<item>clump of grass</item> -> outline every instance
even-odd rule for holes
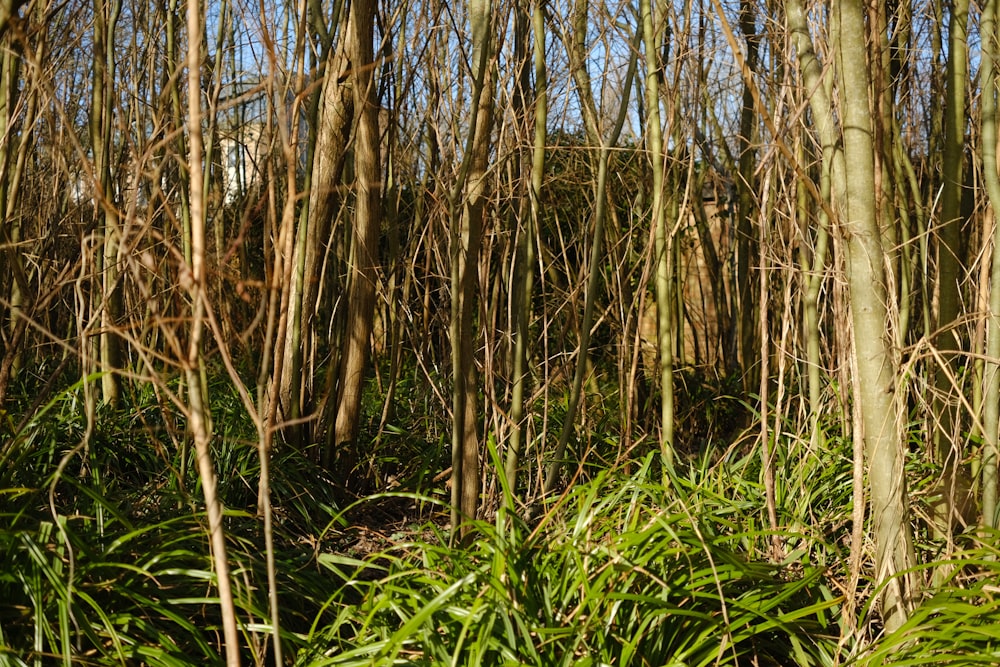
[[[217,661],[212,630],[219,624],[214,615],[211,568],[203,529],[191,516],[137,529],[109,518],[101,540],[84,519],[59,516],[58,522],[42,521],[33,526],[23,525],[1,531],[0,544],[7,567],[0,586],[9,614],[3,619],[5,658],[20,665],[61,656],[67,664],[71,658],[101,664],[119,664],[130,661],[161,665],[178,664],[188,661]]]
[[[944,574],[945,580],[927,593],[925,598],[917,603],[903,626],[891,634],[880,637],[858,652],[852,663],[862,667],[899,667],[917,665],[940,665],[955,666],[1000,664],[1000,588],[996,585],[1000,577],[1000,536],[995,531],[967,537],[971,545],[956,552],[951,558],[931,562],[921,568]]]
[[[220,664],[218,602],[204,516],[193,487],[170,483],[179,467],[179,452],[152,430],[135,423],[137,413],[157,408],[139,398],[118,412],[101,406],[87,449],[78,448],[85,430],[79,383],[55,396],[23,429],[1,445],[9,464],[0,468],[0,665],[50,664],[59,657],[63,663],[175,665]],[[338,517],[329,493],[308,484],[316,465],[287,453],[275,478],[275,495],[283,502],[274,539],[280,551],[277,567],[282,589],[289,592],[283,601],[282,619],[290,649],[314,619],[328,620],[320,608],[333,585],[329,574],[320,576],[304,537]],[[230,558],[240,620],[245,630],[245,662],[260,662],[267,650],[268,616],[265,562],[260,522],[254,513],[231,508],[226,514]],[[248,446],[239,413],[224,415],[228,425],[217,437],[217,448],[236,473],[226,498],[228,506],[245,507],[254,496],[256,449]],[[70,450],[76,451],[59,474],[59,464]],[[150,413],[144,423],[156,421]]]
[[[316,629],[300,664],[321,665],[458,664],[463,665],[655,665],[772,664],[817,665],[829,663],[837,640],[823,631],[833,623],[830,611],[838,602],[825,586],[823,570],[802,567],[793,572],[778,565],[749,561],[729,547],[729,539],[688,511],[681,498],[662,485],[647,482],[648,465],[634,477],[620,480],[606,474],[576,488],[533,529],[501,510],[494,525],[481,525],[478,539],[466,550],[449,549],[442,541],[420,539],[390,548],[366,561],[369,567],[386,568],[376,579],[351,583],[361,601],[350,613],[345,605],[337,623]]]

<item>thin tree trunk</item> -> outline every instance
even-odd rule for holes
[[[1000,454],[1000,227],[996,215],[1000,208],[1000,175],[998,175],[997,84],[998,35],[997,30],[997,0],[988,0],[982,13],[982,142],[983,176],[989,200],[993,232],[993,248],[990,287],[986,361],[984,367],[984,446],[981,465],[983,490],[982,501],[983,522],[986,527],[997,528],[998,469],[997,465]]]
[[[756,152],[753,146],[757,121],[753,98],[752,81],[745,79],[741,106],[738,166],[739,171],[736,181],[738,195],[737,208],[736,252],[738,299],[737,303],[740,356],[745,389],[752,390],[759,380],[758,372],[752,370],[759,360],[758,348],[754,345],[754,318],[758,310],[753,303],[755,279],[751,268],[755,266],[761,249],[756,247],[756,239],[751,228],[756,209],[755,192]],[[739,21],[746,47],[746,76],[754,76],[758,68],[759,39],[756,26],[755,0],[741,0]],[[760,317],[767,316],[761,312]]]
[[[672,246],[668,234],[664,198],[664,169],[663,130],[660,117],[660,96],[659,83],[662,65],[659,61],[659,44],[663,38],[663,27],[655,24],[650,0],[640,0],[640,9],[646,69],[646,139],[652,174],[652,225],[655,232],[656,273],[655,278],[657,313],[657,338],[659,363],[661,402],[660,424],[661,428],[660,447],[664,473],[673,470],[675,457],[674,442],[673,342],[672,319],[672,289],[670,253]]]
[[[339,17],[341,38],[327,58],[320,100],[314,116],[318,125],[308,178],[309,196],[294,233],[293,253],[284,260],[290,263],[287,302],[288,321],[281,343],[283,356],[278,397],[281,417],[287,421],[301,417],[309,398],[302,395],[303,385],[309,386],[308,378],[304,378],[304,360],[312,353],[313,339],[312,329],[318,293],[323,247],[328,243],[339,199],[338,190],[341,180],[355,112],[347,40],[344,36],[348,30],[350,12]],[[328,434],[328,443],[319,454],[325,467],[332,467],[335,448],[335,429],[331,428]],[[303,444],[301,429],[296,427],[287,435],[290,441]],[[331,373],[336,378],[339,368],[338,357],[333,357]],[[331,414],[336,415],[336,399],[327,404]],[[337,25],[338,18],[336,14],[330,24]]]
[[[341,359],[341,370],[334,443],[338,450],[346,446],[354,447],[358,429],[364,376],[373,324],[379,234],[381,227],[381,205],[382,201],[376,92],[374,82],[374,65],[373,46],[375,3],[371,0],[354,0],[350,7],[348,46],[352,67],[351,75],[357,131],[354,147],[354,159],[356,179],[356,200],[353,230],[353,246],[348,296],[347,327]]]
[[[559,478],[568,444],[575,427],[575,419],[581,396],[588,363],[590,338],[601,271],[598,269],[603,251],[603,242],[608,211],[608,166],[612,147],[617,143],[628,112],[629,96],[637,67],[637,55],[642,36],[641,29],[637,30],[625,79],[622,89],[623,93],[615,124],[607,138],[601,136],[585,59],[588,0],[577,0],[575,11],[575,29],[570,61],[575,84],[586,124],[589,142],[600,146],[595,194],[594,229],[583,315],[580,330],[579,353],[560,437],[545,475],[543,494],[547,495],[554,490]]]
[[[825,209],[821,208],[816,214],[817,226],[811,251],[801,253],[804,289],[802,313],[806,352],[805,362],[808,388],[810,431],[810,443],[814,452],[819,450],[821,434],[820,427],[822,382],[821,378],[822,364],[820,344],[820,328],[819,305],[821,289],[824,280],[829,238],[829,220]],[[800,182],[797,187],[799,204],[798,209],[802,219],[803,237],[808,239],[808,197],[805,186]],[[821,164],[820,191],[825,200],[830,200],[830,160],[824,160]]]
[[[846,252],[846,270],[855,341],[858,390],[855,400],[861,407],[862,427],[868,464],[874,538],[876,546],[876,581],[885,586],[882,596],[882,612],[887,631],[892,632],[905,622],[914,593],[909,575],[902,574],[914,564],[908,514],[901,430],[901,407],[897,399],[897,364],[887,326],[889,311],[882,245],[875,200],[874,153],[871,125],[864,2],[857,0],[843,1],[831,19],[840,23],[833,51],[838,61],[837,75],[842,124],[843,149],[833,149],[831,175],[839,219],[838,229]],[[787,0],[785,7],[809,100],[823,146],[836,146],[836,124],[831,103],[821,83],[821,68],[814,51],[800,0]]]
[[[491,0],[469,0],[468,7],[472,36],[473,96],[474,122],[466,143],[466,150],[457,181],[450,197],[452,285],[451,322],[451,355],[454,378],[453,396],[452,473],[452,532],[463,542],[470,540],[479,502],[479,443],[477,431],[477,389],[474,358],[475,324],[473,315],[478,289],[478,270],[486,207],[486,184],[493,118],[492,5]]]
[[[887,585],[882,596],[882,615],[888,632],[892,632],[905,622],[913,597],[910,575],[904,573],[914,565],[907,503],[900,407],[897,388],[897,362],[887,327],[889,316],[887,287],[875,196],[874,152],[869,101],[870,85],[868,72],[864,2],[858,0],[840,3],[840,43],[834,47],[839,60],[838,80],[843,121],[844,163],[852,167],[842,175],[843,192],[837,193],[841,216],[840,229],[845,238],[847,279],[856,344],[860,395],[855,398],[861,404],[866,451],[869,461],[869,480],[874,528],[877,580]]]
[[[223,622],[226,663],[231,667],[238,667],[240,663],[240,643],[227,556],[225,535],[222,519],[222,506],[217,496],[215,471],[211,450],[212,435],[207,396],[202,378],[202,337],[206,307],[205,226],[205,199],[204,195],[200,72],[201,58],[201,9],[198,3],[190,2],[187,7],[187,32],[189,40],[187,56],[188,129],[190,151],[188,161],[191,214],[191,258],[188,290],[192,306],[187,356],[183,361],[189,399],[188,414],[208,516],[209,530]]]
[[[969,0],[954,0],[949,15],[949,42],[946,69],[944,116],[944,143],[942,157],[941,221],[938,233],[938,314],[936,343],[946,364],[937,368],[934,412],[937,417],[932,440],[935,446],[934,457],[943,467],[940,497],[934,505],[933,529],[941,537],[950,531],[955,502],[954,486],[958,467],[963,454],[960,441],[961,424],[956,404],[947,397],[954,396],[955,353],[961,349],[955,324],[958,316],[963,265],[961,257],[961,207],[965,146],[966,86],[968,74],[968,50],[967,37]]]
[[[20,58],[12,51],[9,34],[4,34],[0,39],[3,51],[0,59],[0,135],[9,138],[0,143],[0,212],[7,212],[0,222],[0,254],[3,258],[6,275],[0,275],[0,284],[9,291],[5,294],[0,291],[0,299],[7,298],[6,314],[0,324],[7,329],[7,335],[0,335],[0,409],[2,408],[8,382],[21,366],[22,346],[18,341],[22,338],[26,324],[23,320],[22,310],[30,290],[22,254],[17,251],[22,238],[22,230],[20,220],[13,215],[23,168],[23,158],[28,137],[21,137],[16,169],[13,147],[17,133],[15,121],[15,113],[20,97],[18,86],[20,75]]]
[[[505,465],[506,478],[512,501],[515,494],[520,453],[525,433],[524,412],[524,391],[528,381],[527,356],[534,277],[535,252],[534,235],[539,221],[544,171],[547,127],[547,76],[545,58],[545,33],[543,9],[540,0],[535,1],[531,15],[531,31],[535,71],[534,90],[534,137],[531,156],[528,198],[528,216],[518,238],[516,282],[516,323],[512,370],[513,380],[511,406],[512,432]],[[528,93],[530,82],[526,62],[522,81],[522,94]],[[526,47],[524,57],[528,59]]]
[[[120,0],[94,0],[94,57],[92,99],[90,126],[96,180],[95,198],[100,234],[103,238],[99,269],[101,273],[102,285],[98,316],[101,322],[99,337],[99,354],[101,370],[105,372],[101,377],[102,399],[110,405],[117,405],[120,394],[120,378],[116,372],[122,365],[121,342],[116,332],[124,309],[119,281],[118,248],[120,232],[111,170],[115,75],[115,60],[114,53],[116,28],[121,9]]]

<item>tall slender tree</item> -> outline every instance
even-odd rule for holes
[[[12,374],[21,366],[20,341],[24,335],[27,324],[22,311],[30,289],[22,255],[14,250],[22,239],[22,224],[13,214],[15,207],[20,172],[15,169],[16,160],[15,141],[17,135],[16,110],[22,93],[20,89],[20,59],[14,54],[10,33],[2,33],[0,37],[2,48],[0,55],[0,128],[8,140],[0,142],[0,208],[5,214],[0,224],[0,246],[5,269],[0,278],[0,299],[6,300],[5,317],[0,326],[6,329],[6,335],[0,337],[0,407],[2,407],[7,386]],[[0,8],[0,20],[4,16]]]
[[[353,104],[355,112],[354,166],[356,187],[352,245],[348,291],[347,324],[340,360],[341,365],[338,400],[334,434],[334,447],[354,446],[359,424],[364,373],[371,341],[375,303],[376,270],[379,264],[378,243],[382,220],[381,211],[382,204],[377,95],[374,73],[376,68],[373,51],[375,0],[353,0],[351,4],[347,38],[351,69]]]
[[[275,376],[280,386],[274,398],[283,420],[298,420],[309,400],[301,394],[305,383],[304,362],[313,352],[316,302],[319,290],[319,275],[323,260],[323,250],[330,239],[339,200],[338,195],[355,115],[348,41],[344,36],[349,30],[350,12],[340,12],[341,5],[337,5],[329,28],[325,28],[332,43],[326,56],[318,105],[315,115],[317,125],[308,179],[309,190],[305,208],[294,231],[291,252],[284,258],[287,275],[287,295],[282,296],[285,324],[281,328],[281,359],[275,358]],[[325,465],[332,466],[335,450],[335,431],[330,429],[320,457]],[[334,395],[325,406],[331,422],[335,420],[337,401]],[[339,377],[339,360],[334,358],[330,372],[331,377]],[[291,431],[289,438],[296,441],[296,431]],[[317,17],[315,25],[324,23]]]
[[[664,201],[666,185],[664,179],[665,161],[663,131],[660,115],[660,83],[663,66],[659,59],[661,51],[660,44],[664,38],[663,15],[654,16],[651,0],[640,0],[641,29],[646,63],[645,89],[646,93],[646,125],[645,132],[652,176],[651,220],[655,236],[655,287],[657,311],[657,340],[660,377],[659,384],[661,397],[660,442],[661,456],[665,470],[672,470],[674,466],[674,415],[673,360],[674,339],[672,321],[673,317],[672,240],[668,238],[669,233]]]
[[[757,282],[754,269],[760,249],[755,248],[756,240],[752,225],[757,204],[755,191],[756,171],[756,151],[754,146],[757,121],[752,90],[753,82],[749,77],[756,77],[759,67],[760,37],[757,32],[756,0],[741,0],[739,18],[740,29],[745,43],[745,76],[741,106],[738,163],[738,173],[736,178],[737,200],[736,245],[737,284],[738,288],[737,307],[739,314],[737,328],[745,388],[754,387],[759,374],[752,371],[753,366],[758,363],[759,357],[754,341],[754,318],[758,310],[753,304],[754,286]]]
[[[238,667],[240,663],[240,642],[228,562],[221,503],[217,494],[217,478],[211,449],[212,431],[208,398],[203,379],[204,360],[202,351],[207,305],[206,229],[206,200],[204,190],[201,92],[202,36],[202,10],[198,3],[190,2],[186,10],[188,43],[186,52],[188,119],[187,127],[189,152],[187,163],[191,210],[190,244],[191,260],[185,272],[191,306],[186,355],[181,361],[185,376],[189,402],[188,417],[195,447],[199,475],[207,509],[211,547],[222,613],[226,662],[229,667]]]
[[[621,96],[612,127],[605,137],[594,100],[587,58],[587,45],[589,0],[574,0],[573,13],[573,33],[566,38],[569,63],[589,145],[598,149],[594,188],[593,233],[583,312],[579,329],[579,350],[565,417],[553,457],[546,470],[543,493],[552,493],[558,483],[568,445],[575,427],[576,413],[580,403],[589,357],[589,349],[600,283],[600,259],[604,250],[604,241],[609,213],[608,191],[610,159],[613,147],[617,144],[628,114],[630,97],[637,66],[638,53],[642,38],[642,28],[636,29],[632,44]]]
[[[451,313],[450,334],[453,375],[452,420],[452,528],[462,541],[471,537],[471,521],[476,518],[480,494],[479,440],[477,421],[478,393],[474,352],[477,335],[474,312],[478,290],[479,259],[486,216],[488,172],[494,109],[493,30],[493,9],[491,0],[468,0],[468,12],[471,29],[473,85],[471,99],[473,112],[457,181],[450,195],[451,254]]]
[[[116,330],[122,317],[123,305],[119,261],[120,230],[112,171],[116,75],[115,42],[117,26],[121,11],[121,0],[94,0],[93,69],[90,127],[95,179],[94,190],[99,236],[103,242],[97,264],[101,279],[100,300],[95,306],[94,317],[100,319],[98,356],[103,374],[101,382],[103,401],[116,405],[120,394],[120,378],[116,372],[122,364],[121,340]]]
[[[982,144],[983,176],[989,202],[993,228],[993,248],[991,262],[986,362],[983,377],[984,385],[984,447],[981,460],[983,520],[985,526],[996,529],[1000,522],[998,515],[998,461],[1000,457],[1000,224],[997,217],[1000,210],[1000,170],[998,166],[998,95],[997,88],[1000,57],[1000,35],[998,31],[998,9],[996,0],[987,0],[983,10],[981,28],[983,44],[982,55]]]
[[[521,20],[523,24],[519,31],[518,43],[525,42],[522,47],[524,63],[522,74],[518,85],[521,91],[523,113],[527,122],[527,100],[523,99],[531,89],[530,71],[528,67],[528,52],[532,53],[534,66],[534,90],[533,138],[530,157],[528,192],[521,209],[527,209],[523,225],[518,231],[515,278],[515,326],[512,364],[511,435],[505,466],[507,484],[512,496],[516,490],[517,472],[525,434],[525,390],[530,377],[528,371],[528,355],[534,279],[535,251],[534,235],[539,221],[545,163],[545,151],[548,119],[547,74],[545,55],[545,29],[542,2],[538,0],[531,6],[530,23],[526,10]]]
[[[858,393],[854,399],[859,406],[868,468],[878,581],[885,584],[882,600],[882,617],[890,633],[906,621],[914,593],[909,569],[914,565],[907,501],[898,381],[898,363],[886,323],[891,315],[875,195],[874,158],[872,132],[864,2],[854,0],[842,2],[832,11],[830,20],[836,23],[836,40],[831,47],[837,62],[836,77],[840,117],[840,127],[821,83],[821,69],[799,0],[790,0],[784,5],[813,115],[823,144],[833,147],[831,158],[831,177],[838,218],[836,228],[845,251],[846,276],[854,335]]]

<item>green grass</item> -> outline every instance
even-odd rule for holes
[[[369,575],[350,584],[361,600],[340,608],[340,623],[317,627],[299,664],[326,665],[452,664],[457,665],[704,665],[721,664],[832,665],[839,632],[835,618],[839,599],[827,586],[827,570],[801,562],[775,564],[748,558],[740,548],[749,535],[726,509],[722,496],[699,493],[695,480],[678,480],[669,488],[655,481],[650,457],[637,473],[626,477],[607,471],[574,488],[531,527],[501,509],[492,524],[480,524],[477,539],[466,549],[449,549],[441,536],[426,528],[416,540],[392,544],[365,559]],[[342,578],[345,564],[334,557],[320,560]],[[752,540],[765,542],[769,535],[752,535]],[[338,593],[329,602],[339,607]]]
[[[427,448],[427,462],[419,459],[427,434],[402,427],[389,435],[394,439],[414,438],[388,466],[407,466],[399,493],[377,495],[340,508],[328,474],[296,451],[280,449],[273,460],[276,552],[283,649],[294,665],[666,665],[687,667],[717,665],[974,665],[1000,662],[1000,563],[995,535],[967,535],[946,563],[935,561],[932,547],[921,550],[919,578],[946,567],[945,584],[925,593],[900,631],[882,636],[870,584],[862,573],[858,627],[844,619],[851,504],[849,442],[828,431],[822,449],[812,451],[791,424],[774,438],[778,532],[770,531],[764,510],[763,472],[757,451],[704,449],[664,483],[655,453],[631,464],[632,472],[589,465],[579,483],[548,503],[534,524],[502,509],[488,509],[470,546],[449,548],[442,491],[426,479],[439,467],[440,448]],[[220,665],[221,620],[197,481],[187,461],[188,478],[177,479],[182,462],[153,396],[130,396],[120,411],[100,410],[90,450],[73,457],[58,480],[55,469],[85,432],[79,386],[71,386],[18,434],[6,433],[1,448],[9,462],[0,472],[0,665]],[[251,427],[238,402],[218,387],[213,405],[216,453],[245,664],[265,664],[270,650],[264,541],[255,503],[258,465]],[[774,563],[771,551],[775,535],[785,550],[783,560]],[[489,439],[492,465],[501,457]]]

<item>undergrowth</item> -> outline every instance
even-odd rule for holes
[[[279,449],[272,464],[277,572],[283,650],[296,665],[834,665],[997,664],[1000,660],[1000,569],[996,535],[969,534],[944,562],[924,555],[918,578],[938,581],[915,606],[906,625],[890,636],[881,635],[869,573],[850,581],[851,444],[831,431],[816,449],[787,430],[774,436],[778,530],[766,520],[761,457],[738,447],[702,451],[666,478],[651,455],[625,469],[592,467],[530,523],[500,504],[477,525],[476,538],[464,547],[449,546],[444,484],[429,481],[440,457],[439,446],[426,450],[433,463],[406,460],[410,474],[394,490],[341,506],[326,472],[296,450]],[[182,460],[183,419],[165,414],[152,395],[130,396],[119,411],[99,410],[91,442],[57,467],[85,436],[79,385],[50,402],[16,433],[12,416],[6,415],[0,445],[0,665],[86,664],[221,665],[218,602],[194,463]],[[215,448],[246,664],[267,664],[271,651],[264,541],[255,505],[259,466],[251,427],[233,397],[217,390]]]

